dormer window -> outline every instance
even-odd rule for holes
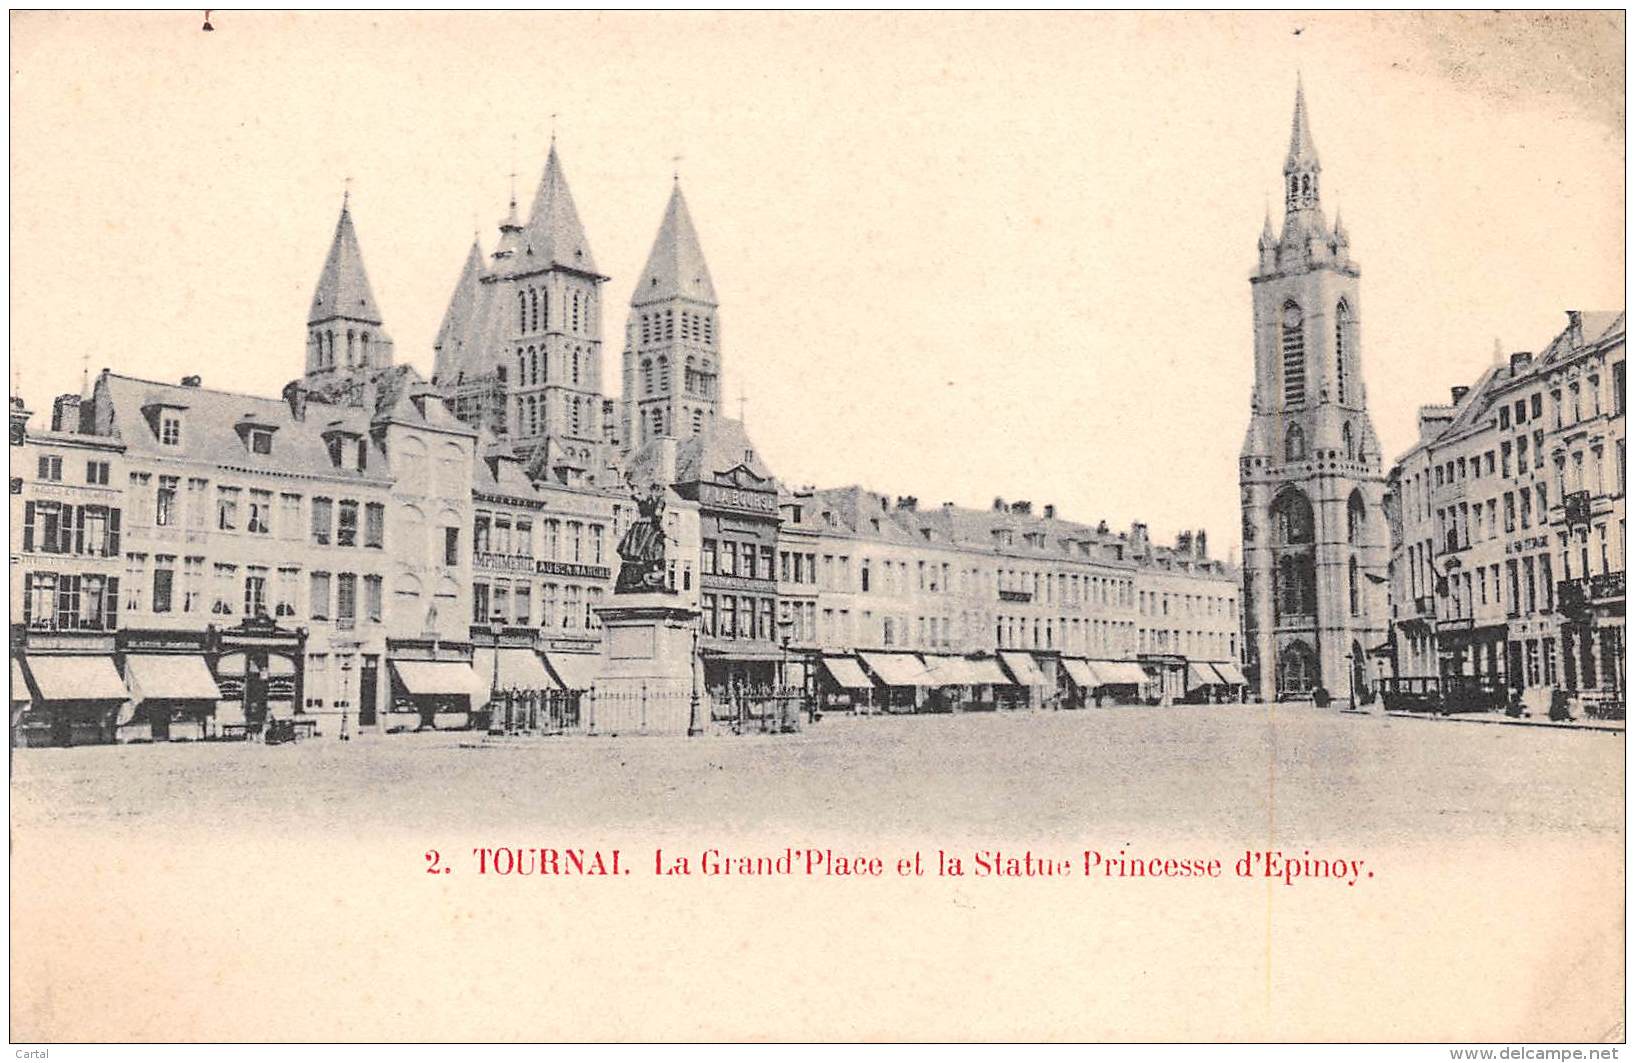
[[[179,414],[168,412],[161,414],[159,435],[161,444],[167,446],[179,446],[181,438],[181,418]]]
[[[272,447],[272,431],[262,428],[251,429],[249,435],[250,449],[253,454],[270,455]]]

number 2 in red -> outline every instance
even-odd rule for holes
[[[428,865],[425,873],[432,874],[446,873],[448,869],[439,867],[440,859],[440,853],[436,850],[429,850],[423,855]]]

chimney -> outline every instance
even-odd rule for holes
[[[1469,386],[1452,386],[1450,390],[1452,404],[1457,406],[1470,391]]]
[[[1195,541],[1196,557],[1200,560],[1204,560],[1208,559],[1206,532],[1204,529],[1199,529],[1196,533]]]
[[[65,393],[54,399],[51,426],[53,432],[78,433],[81,429],[81,395]]]
[[[1054,519],[1056,515],[1056,508],[1054,504],[1048,503],[1043,506],[1043,514],[1046,519]]]
[[[896,500],[896,505],[897,509],[902,510],[913,511],[917,510],[917,497],[913,496],[898,496]]]
[[[290,408],[292,419],[298,422],[305,421],[308,394],[308,390],[302,381],[296,380],[286,384],[283,390],[283,398]]]
[[[189,375],[181,378],[180,384],[182,387],[195,388],[201,387],[201,376],[197,375]]]
[[[1031,500],[1020,500],[1012,503],[1009,510],[1014,514],[1031,515]]]
[[[1007,506],[1002,497],[996,496],[993,501],[992,508],[994,512],[1006,512]]]
[[[31,415],[22,398],[13,395],[10,400],[10,444],[14,446],[22,445],[26,441],[27,433],[27,423]]]
[[[1513,374],[1526,367],[1531,363],[1533,357],[1531,352],[1523,351],[1511,353],[1509,362],[1510,368]]]

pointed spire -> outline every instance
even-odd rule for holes
[[[533,256],[531,264],[535,267],[557,265],[592,274],[597,272],[593,256],[565,177],[554,139],[548,154],[546,167],[536,194],[526,229],[525,251]]]
[[[643,305],[674,298],[685,298],[713,306],[718,305],[709,270],[680,185],[677,179],[673,184],[666,210],[644,269],[638,279],[631,305]]]
[[[1266,207],[1263,228],[1258,244],[1259,248],[1264,251],[1276,246],[1277,240],[1274,229],[1268,200]]]
[[[1284,169],[1285,174],[1300,172],[1317,172],[1320,168],[1317,153],[1311,132],[1301,77],[1297,72],[1297,87],[1294,111],[1291,126],[1290,148]]]
[[[434,350],[440,350],[453,338],[459,335],[473,316],[479,294],[480,280],[483,273],[483,253],[478,239],[475,236],[434,342]]]
[[[1348,242],[1348,234],[1344,226],[1341,212],[1337,207],[1335,222],[1333,228],[1333,234],[1337,242],[1343,244]]]
[[[334,318],[345,318],[378,325],[381,318],[364,266],[359,243],[349,211],[349,189],[343,196],[343,203],[331,247],[325,260],[309,311],[308,325]]]

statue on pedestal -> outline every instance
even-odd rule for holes
[[[665,488],[653,483],[645,497],[633,491],[639,516],[626,531],[616,549],[622,561],[614,594],[665,592],[665,549],[666,537],[662,523],[665,506]]]

